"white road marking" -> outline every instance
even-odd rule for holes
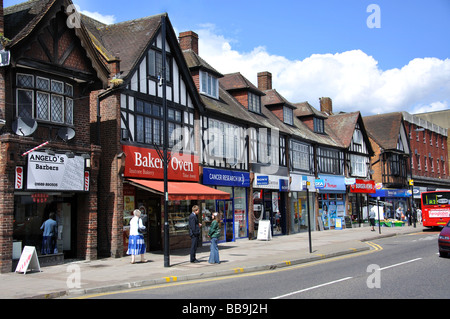
[[[347,280],[354,278],[352,277],[347,277],[341,279],[326,283],[312,287],[304,289],[287,294],[271,298],[272,299],[279,299],[293,295],[298,294],[311,290],[329,285]]]

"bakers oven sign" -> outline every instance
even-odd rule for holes
[[[47,153],[35,151],[28,155],[28,166],[27,189],[34,190],[48,190],[71,191],[85,191],[85,161],[83,157],[77,156],[70,158],[63,154],[49,155]]]
[[[124,175],[126,177],[156,179],[164,179],[164,168],[162,159],[159,156],[157,150],[124,145],[123,150],[126,156]],[[189,181],[199,181],[199,168],[198,159],[196,156],[189,154],[169,154],[168,177],[169,180]]]

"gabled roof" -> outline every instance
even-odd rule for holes
[[[393,150],[397,148],[397,144],[402,130],[404,130],[403,121],[401,112],[396,112],[392,113],[382,114],[364,117],[363,119],[368,135],[382,148],[386,150]]]
[[[12,49],[26,42],[36,29],[45,27],[45,19],[47,16],[54,17],[59,12],[63,11],[69,17],[70,13],[60,9],[74,4],[69,0],[31,0],[20,4],[5,8],[4,11],[5,37],[11,39],[7,46],[8,49]],[[96,72],[98,77],[103,83],[106,86],[108,80],[109,70],[99,57],[93,44],[90,40],[89,34],[82,22],[80,27],[74,28],[75,35],[79,38],[82,46],[86,52],[87,56]]]
[[[220,81],[223,86],[227,91],[240,90],[248,90],[256,94],[257,95],[261,96],[266,95],[261,91],[252,83],[239,72],[235,72],[237,73],[232,73],[224,75],[224,76]]]
[[[192,70],[199,69],[205,70],[211,73],[217,77],[222,79],[223,75],[224,74],[222,74],[209,64],[191,49],[187,50],[183,50],[183,54],[187,63]]]
[[[319,111],[307,102],[303,102],[299,103],[295,103],[294,105],[296,108],[294,111],[294,116],[299,117],[315,116],[316,117],[325,119],[328,116],[324,113]]]
[[[152,40],[159,29],[161,24],[161,17],[168,14],[165,13],[138,19],[119,23],[111,25],[107,25],[88,17],[82,16],[82,20],[86,27],[89,31],[93,42],[99,45],[97,49],[102,53],[107,60],[113,58],[120,59],[120,68],[123,73],[123,77],[127,77],[137,64]]]
[[[263,100],[263,104],[269,107],[273,105],[278,105],[282,104],[287,106],[293,109],[296,109],[296,107],[288,101],[280,94],[278,93],[276,89],[272,89],[270,90],[266,90],[264,91],[265,95],[262,99]]]

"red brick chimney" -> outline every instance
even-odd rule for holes
[[[192,31],[188,31],[184,32],[179,33],[179,41],[180,47],[182,51],[188,50],[192,50],[193,51],[198,55],[199,51],[198,50],[198,34]]]
[[[332,103],[332,102],[331,98],[327,97],[323,97],[319,99],[320,101],[320,111],[329,115],[333,114]]]
[[[270,72],[264,71],[266,72],[259,72],[257,75],[258,85],[258,89],[262,91],[271,90],[272,88],[272,75]]]

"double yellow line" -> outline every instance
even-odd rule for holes
[[[375,252],[376,251],[383,250],[383,248],[378,244],[371,242],[366,242],[366,244],[367,244],[373,248]]]

